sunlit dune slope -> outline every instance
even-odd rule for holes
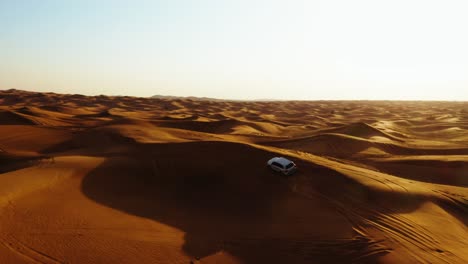
[[[0,263],[188,263],[198,257],[202,263],[468,263],[468,110],[466,102],[321,101],[248,102],[185,98],[151,98],[69,95],[8,90],[0,92]],[[288,177],[272,172],[265,164],[273,156],[284,156],[295,161],[299,168],[297,173]]]

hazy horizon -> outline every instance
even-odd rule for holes
[[[443,102],[464,103],[468,100],[458,99],[449,100],[437,99],[432,100],[404,99],[339,99],[297,99],[263,98],[235,99],[229,98],[224,98],[203,96],[185,95],[157,94],[152,95],[148,96],[128,95],[120,94],[89,94],[69,92],[46,91],[30,90],[24,89],[20,89],[12,87],[7,89],[0,89],[4,91],[12,90],[21,92],[42,93],[47,94],[70,95],[74,95],[91,96],[89,97],[98,96],[121,97],[150,98],[166,98],[185,99],[183,98],[192,99],[190,98],[205,100],[203,99],[211,100],[209,99],[224,101],[243,101],[247,102],[264,101],[310,101],[310,102],[317,101],[326,101],[347,102],[345,101],[354,102],[359,101],[366,102],[364,101],[377,102]]]
[[[0,58],[0,89],[9,89],[89,95],[124,95],[146,97],[154,95],[189,96],[241,100],[277,99],[296,100],[419,100],[468,101],[468,36],[462,32],[468,23],[468,3],[461,1],[396,1],[388,2],[364,1],[213,1],[103,1],[7,1],[0,3]]]

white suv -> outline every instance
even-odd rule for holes
[[[274,157],[267,162],[267,166],[268,166],[275,171],[281,172],[282,174],[286,175],[290,175],[297,171],[297,167],[295,163],[283,157]]]

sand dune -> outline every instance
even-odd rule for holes
[[[4,110],[5,111],[0,111],[0,119],[1,125],[34,125],[37,124],[26,116],[12,111]]]
[[[467,104],[463,102],[319,101],[269,102],[248,102],[185,98],[150,98],[68,95],[9,90],[0,92],[0,263],[188,263],[198,257],[201,263],[464,263],[468,260],[468,118]],[[272,172],[264,165],[273,156],[287,156],[299,166],[299,172],[287,178]]]
[[[397,141],[402,141],[401,139],[379,130],[371,125],[367,124],[363,122],[354,123],[340,127],[325,130],[320,133],[330,133],[343,134],[351,136],[369,139],[373,137],[379,137],[386,138]]]
[[[221,119],[223,120],[211,121],[200,121],[184,120],[158,121],[154,122],[157,126],[183,129],[203,132],[217,134],[235,134],[258,135],[281,135],[284,129],[284,127],[274,124],[263,122],[256,122],[242,121],[234,119]]]

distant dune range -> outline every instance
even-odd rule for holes
[[[6,90],[0,92],[0,263],[188,263],[198,257],[204,263],[468,263],[468,102],[324,101],[234,101],[156,96],[152,98],[69,95]],[[273,156],[287,156],[298,164],[299,172],[289,177],[283,177],[270,171],[265,162]]]

